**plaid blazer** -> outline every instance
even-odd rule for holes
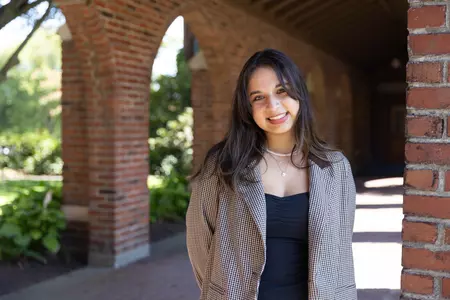
[[[237,187],[238,193],[233,193],[221,187],[213,171],[213,163],[206,165],[207,171],[205,176],[193,182],[191,197],[186,216],[188,254],[196,279],[201,291],[200,300],[253,300],[257,299],[260,278],[265,264],[266,215],[265,196],[259,167],[253,168],[250,175],[258,183],[246,183]],[[348,160],[340,152],[333,152],[328,155],[330,159],[329,164],[313,156],[309,157],[309,183],[310,205],[308,230],[309,248],[309,300],[356,300],[357,296],[355,284],[352,245],[352,239],[355,209],[355,183]]]

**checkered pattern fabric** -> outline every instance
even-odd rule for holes
[[[265,264],[266,212],[264,190],[261,180],[261,175],[258,167],[252,169],[251,177],[257,179],[257,183],[244,183],[238,187],[238,193],[233,193],[223,188],[214,174],[212,162],[207,168],[206,176],[195,181],[192,186],[192,193],[186,217],[187,233],[187,245],[189,256],[197,282],[201,291],[200,300],[256,300],[260,278]],[[310,166],[309,172],[310,178],[309,244],[309,300],[357,300],[353,263],[352,242],[356,192],[354,180],[348,160],[340,152],[333,152],[329,154],[330,163],[326,163],[312,156],[309,158]]]

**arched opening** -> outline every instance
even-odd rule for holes
[[[148,182],[150,198],[150,243],[152,244],[162,240],[174,234],[184,231],[184,216],[189,197],[187,177],[191,172],[192,167],[193,121],[194,116],[191,102],[191,74],[185,56],[185,38],[184,19],[180,16],[175,19],[168,28],[162,40],[152,67],[152,81],[150,86],[149,123],[149,178]]]
[[[211,103],[214,98],[211,75],[208,69],[207,60],[199,42],[188,23],[183,17],[179,15],[168,28],[162,41],[153,65],[149,115],[150,121],[149,129],[150,161],[149,191],[150,195],[150,242],[153,243],[182,232],[185,228],[185,222],[184,218],[190,196],[187,178],[201,161],[212,143],[211,129],[213,128]]]
[[[223,118],[223,110],[229,106],[229,71],[222,50],[226,39],[216,33],[216,29],[194,3],[176,5],[176,9],[156,12],[162,18],[149,20],[144,26],[136,24],[137,19],[128,14],[126,21],[106,11],[118,8],[112,4],[111,8],[94,4],[64,4],[60,5],[66,15],[71,38],[63,45],[63,56],[68,57],[63,67],[63,81],[66,85],[63,95],[66,113],[64,119],[67,126],[64,177],[66,198],[64,207],[74,215],[76,234],[85,241],[77,244],[91,265],[119,267],[149,255],[149,241],[152,235],[149,222],[153,213],[159,214],[175,209],[178,215],[185,213],[188,194],[186,187],[186,178],[175,176],[183,164],[189,165],[192,154],[183,143],[177,144],[178,134],[184,134],[184,142],[193,144],[194,160],[217,139],[227,120]],[[201,49],[191,43],[190,59],[182,64],[185,71],[192,71],[191,77],[197,78],[192,85],[192,104],[187,101],[182,105],[180,93],[172,87],[183,86],[183,94],[188,92],[187,80],[167,77],[154,87],[152,92],[156,102],[158,98],[166,110],[153,112],[152,99],[149,95],[151,69],[160,44],[169,26],[180,14],[186,19],[201,44]],[[179,132],[172,136],[167,135],[169,128],[184,122],[193,122],[193,133]],[[159,183],[166,179],[166,187],[157,187],[149,192],[149,173],[154,170],[160,174]],[[157,145],[161,148],[178,148],[175,152],[168,152],[161,158],[152,155],[150,148]],[[158,209],[152,209],[151,197],[159,194],[160,201],[170,193],[173,200],[161,201]],[[164,133],[159,141],[149,139],[149,131],[155,133],[160,130]],[[169,89],[169,96],[160,92],[161,87]],[[161,119],[163,112],[172,118]],[[190,121],[184,108],[191,111]],[[151,117],[158,117],[159,121],[152,122]],[[158,128],[151,128],[152,124],[159,124]],[[178,189],[180,177],[184,181]],[[127,9],[133,10],[134,5],[129,5]],[[158,162],[152,170],[152,162]],[[67,151],[73,148],[75,152]]]

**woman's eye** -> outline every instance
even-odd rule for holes
[[[253,101],[257,101],[263,99],[263,97],[261,96],[257,96],[253,98]]]
[[[286,93],[286,90],[283,88],[279,89],[278,92],[279,94]]]

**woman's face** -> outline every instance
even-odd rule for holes
[[[247,91],[252,108],[252,114],[256,124],[269,135],[278,135],[290,132],[293,128],[294,123],[299,112],[299,102],[291,98],[280,83],[273,69],[266,67],[262,67],[255,70],[250,79]],[[289,87],[289,81],[285,84]]]

